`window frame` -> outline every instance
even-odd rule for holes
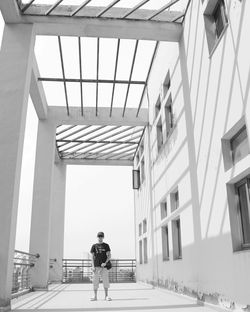
[[[170,256],[169,241],[169,229],[168,224],[164,226],[162,226],[162,260],[165,262],[170,260]]]
[[[172,230],[173,248],[173,259],[175,260],[179,260],[183,259],[182,246],[181,227],[181,225],[180,216],[179,216],[173,220],[172,221]],[[179,224],[179,226],[176,225]]]
[[[161,115],[156,125],[156,129],[157,143],[157,149],[158,153],[160,152],[164,144],[163,133],[163,125],[161,117]]]
[[[171,207],[171,212],[173,212],[177,210],[180,206],[179,195],[179,190],[177,187],[175,190],[170,193]],[[178,194],[178,200],[176,200],[176,194]]]
[[[147,220],[145,217],[142,222],[142,232],[144,235],[147,231]]]
[[[246,250],[250,249],[250,240],[249,238],[249,242],[244,242],[244,225],[242,221],[243,217],[242,212],[242,208],[240,202],[239,188],[243,185],[245,185],[248,194],[247,199],[248,213],[250,218],[250,175],[249,175],[242,179],[234,185],[236,198],[236,202],[237,204],[235,208],[236,208],[237,222],[239,228],[240,236],[240,240],[241,250]],[[250,224],[249,227],[247,230],[250,234]]]
[[[203,11],[205,27],[206,34],[209,53],[209,57],[211,58],[226,30],[229,24],[228,14],[226,5],[224,0],[207,0],[204,5],[204,11]],[[227,23],[223,23],[223,28],[219,35],[220,36],[218,36],[216,23],[214,15],[219,6],[219,8],[223,7],[224,8],[223,13],[224,11],[224,20]]]
[[[146,264],[148,263],[148,244],[147,237],[144,237],[143,240],[143,263]]]
[[[142,264],[143,264],[143,243],[141,238],[139,241],[139,263]]]
[[[225,29],[228,23],[228,20],[226,12],[226,8],[224,0],[218,0],[218,1],[213,11],[212,16],[214,21],[215,27],[215,29],[216,39],[219,40]],[[217,20],[215,16],[218,11],[219,11],[220,14],[217,16],[221,18],[223,25],[223,27],[219,34],[218,33]],[[222,9],[223,7],[223,11]]]
[[[167,201],[166,199],[164,200],[160,203],[160,210],[161,216],[161,220],[165,219],[168,215],[168,208]],[[163,209],[165,212],[166,213],[163,213]]]
[[[164,107],[165,117],[166,132],[166,136],[167,140],[171,135],[174,127],[173,108],[173,105],[171,93],[170,93],[167,101]]]
[[[250,149],[247,130],[246,124],[245,124],[230,138],[229,142],[231,155],[232,165],[234,165],[242,159],[246,157],[249,153],[250,155]],[[249,152],[245,155],[239,158],[235,158],[236,147],[235,149],[233,146],[233,141],[240,136],[243,132],[246,132],[246,137],[247,139]],[[243,142],[242,140],[241,143]]]

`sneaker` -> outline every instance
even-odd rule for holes
[[[108,296],[104,299],[107,301],[111,301],[112,299]]]
[[[97,301],[97,298],[96,297],[92,297],[91,299],[90,297],[90,301]]]

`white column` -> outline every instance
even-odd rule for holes
[[[37,144],[35,169],[33,193],[32,214],[31,219],[30,242],[30,253],[34,254],[39,253],[40,257],[31,272],[31,281],[34,289],[47,289],[49,274],[49,252],[50,230],[51,211],[53,174],[55,155],[55,133],[56,129],[55,125],[48,120],[40,120],[38,125]]]
[[[0,56],[0,234],[0,311],[9,310],[12,284],[13,262],[15,244],[17,213],[22,156],[25,126],[30,82],[33,57],[33,51],[35,38],[32,25],[5,25]]]
[[[50,259],[56,259],[56,261],[52,262],[53,267],[49,270],[49,280],[55,282],[61,282],[63,276],[62,263],[64,243],[64,227],[65,205],[65,198],[66,176],[66,165],[60,161],[54,164],[53,184],[52,189],[53,189],[52,196],[52,208],[50,238]]]

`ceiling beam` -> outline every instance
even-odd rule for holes
[[[110,118],[110,107],[98,107],[98,116],[96,116],[96,107],[84,107],[84,116],[81,115],[81,107],[70,107],[70,114],[68,117],[64,106],[49,106],[48,114],[48,118],[52,121],[57,125],[99,125],[122,126],[148,126],[148,109],[144,108],[140,110],[140,113],[138,117],[136,117],[137,108],[126,108],[126,114],[124,117],[122,116],[123,108],[113,108],[112,115]]]
[[[31,76],[30,91],[30,95],[36,112],[39,119],[45,119],[47,118],[48,106],[46,98],[44,89],[41,81],[38,81],[38,78],[40,75],[36,59],[34,56],[33,64],[33,68]]]
[[[50,16],[61,16],[82,18],[83,17],[99,17],[101,11],[105,13],[101,13],[103,18],[124,19],[131,20],[129,19],[138,20],[146,20],[154,14],[158,12],[158,10],[142,9],[135,9],[136,7],[132,9],[128,8],[115,7],[107,8],[110,6],[90,6],[92,5],[85,6],[89,3],[84,2],[81,6],[73,5],[58,5]],[[24,14],[31,15],[45,15],[51,9],[51,5],[39,4],[32,4]],[[158,15],[153,19],[156,21],[171,21],[175,16],[180,14],[181,11],[170,10],[170,11],[165,10],[159,17]],[[141,2],[147,3],[145,0]],[[12,1],[14,0],[7,0]]]
[[[35,30],[37,35],[69,36],[111,38],[147,40],[160,41],[179,42],[183,30],[182,25],[177,23],[149,21],[127,20],[92,18],[75,18],[48,16],[24,16],[23,20],[28,23],[35,23]]]
[[[104,18],[93,17],[100,11],[101,7],[92,7],[84,8],[84,16],[80,16],[70,17],[70,13],[74,8],[74,6],[60,6],[56,8],[52,15],[46,16],[45,13],[52,6],[40,5],[41,6],[32,5],[28,8],[24,15],[21,15],[17,4],[15,0],[10,0],[6,1],[0,1],[0,9],[6,23],[34,23],[37,35],[70,36],[78,36],[112,38],[130,39],[179,42],[183,29],[182,24],[170,22],[181,13],[179,12],[162,12],[161,17],[165,20],[159,20],[155,19],[150,21],[145,20],[153,10],[138,10],[138,16],[133,14],[133,19],[128,18],[124,19],[119,18],[128,10],[120,8],[112,8],[106,13]],[[63,10],[67,16],[62,16]],[[92,10],[94,15],[88,14]]]
[[[92,165],[109,166],[133,166],[133,161],[131,160],[104,160],[86,159],[63,159],[60,161],[64,164],[69,165]]]

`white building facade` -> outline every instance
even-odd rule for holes
[[[196,297],[203,301],[235,309],[250,309],[250,235],[249,181],[250,165],[249,145],[250,139],[250,105],[249,101],[250,73],[250,49],[249,40],[250,18],[250,1],[232,0],[191,1],[185,20],[183,36],[179,43],[160,43],[149,80],[146,101],[148,101],[150,125],[145,132],[134,161],[134,168],[140,175],[140,187],[135,192],[135,203],[136,251],[138,262],[137,276],[138,280]]]

